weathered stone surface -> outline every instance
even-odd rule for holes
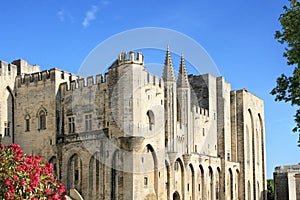
[[[280,200],[284,199],[289,200],[296,199],[300,199],[300,164],[296,165],[292,165],[282,166],[275,167],[275,170],[273,174],[274,180],[275,200]]]
[[[45,159],[52,163],[58,176],[69,190],[76,189],[83,198],[88,200],[99,199],[172,199],[176,198],[185,199],[266,199],[264,107],[262,100],[243,89],[233,91],[223,77],[215,77],[211,75],[187,75],[183,57],[180,66],[181,75],[179,82],[175,77],[171,55],[167,52],[163,79],[146,72],[143,54],[131,52],[128,54],[122,53],[103,76],[89,77],[85,79],[58,69],[52,69],[40,72],[39,67],[30,65],[21,59],[10,64],[0,61],[0,122],[2,144],[17,143],[28,153],[41,153]]]

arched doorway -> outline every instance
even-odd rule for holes
[[[209,200],[213,200],[214,198],[214,176],[212,168],[209,166],[208,170],[207,185],[207,199]]]
[[[189,164],[189,167],[187,169],[187,179],[188,177],[187,188],[186,199],[195,199],[195,193],[194,189],[195,185],[195,178],[194,169],[192,165],[193,164]]]
[[[75,189],[79,192],[81,192],[82,176],[82,163],[80,158],[77,154],[73,154],[72,158],[71,156],[68,162],[68,169],[67,184],[67,188],[68,192],[69,190],[74,188]]]
[[[173,200],[180,200],[180,196],[178,192],[177,191],[173,193]]]
[[[89,198],[90,200],[95,199],[102,199],[103,197],[103,185],[100,183],[103,183],[104,179],[103,178],[103,174],[104,172],[102,163],[100,161],[100,152],[95,152],[91,157],[89,165],[89,188]]]
[[[204,195],[205,196],[204,188],[205,188],[204,182],[205,184],[204,179],[204,170],[202,166],[203,165],[199,165],[200,171],[198,177],[198,192],[200,199],[205,199]]]
[[[175,181],[174,190],[176,191],[180,191],[182,198],[185,198],[185,186],[184,188],[185,180],[185,173],[184,165],[180,158],[177,158],[175,162],[174,163],[174,173]]]

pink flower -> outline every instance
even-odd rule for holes
[[[50,194],[52,192],[48,189],[46,189],[45,192],[46,194]]]
[[[60,184],[59,185],[59,193],[61,193],[61,194],[65,192],[66,191],[64,185]]]
[[[51,197],[54,199],[59,199],[58,194],[56,193]]]
[[[27,192],[29,193],[33,190],[31,188],[27,188],[26,191]]]
[[[16,183],[19,179],[17,176],[14,176],[14,180]]]
[[[13,194],[15,190],[15,189],[13,185],[10,186],[10,190]]]
[[[22,186],[24,186],[26,182],[24,181],[26,180],[21,180],[20,182]]]
[[[6,180],[6,185],[9,186],[11,185],[11,183],[9,179]]]
[[[0,145],[0,180],[5,180],[5,184],[3,188],[0,184],[0,190],[4,196],[2,196],[5,200],[16,199],[30,199],[35,200],[39,199],[35,196],[39,196],[40,198],[47,197],[47,199],[55,199],[60,200],[65,199],[64,192],[65,194],[65,188],[62,184],[57,182],[52,172],[53,168],[51,163],[43,162],[42,157],[39,155],[36,156],[24,154],[19,145],[13,144],[7,147],[5,147]]]

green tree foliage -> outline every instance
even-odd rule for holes
[[[300,2],[296,0],[289,0],[290,6],[283,6],[284,12],[280,15],[279,20],[282,28],[280,31],[276,31],[275,38],[282,44],[286,45],[285,51],[283,55],[287,60],[287,65],[294,67],[293,73],[290,77],[284,74],[277,78],[277,85],[271,92],[272,95],[276,95],[275,101],[282,101],[291,103],[292,106],[299,106],[294,117],[296,124],[292,131],[300,133],[300,108],[299,110],[300,102]],[[299,136],[298,146],[300,147],[300,134]]]
[[[273,200],[275,199],[274,192],[274,181],[272,179],[268,179],[267,182],[267,199],[269,200]]]

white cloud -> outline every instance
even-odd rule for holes
[[[57,15],[57,16],[61,22],[64,22],[65,20],[65,11],[63,10],[59,10],[56,15]]]
[[[90,20],[91,21],[96,19],[96,14],[98,10],[98,6],[93,5],[86,13],[85,17],[82,23],[82,25],[85,27],[83,28],[87,28],[90,24]]]
[[[74,18],[68,10],[64,9],[60,9],[56,14],[56,15],[60,22],[69,22],[73,23],[74,22]]]

